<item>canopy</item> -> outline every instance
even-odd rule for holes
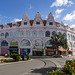
[[[18,48],[10,48],[7,50],[18,50]]]
[[[65,49],[60,49],[57,51],[68,51]]]
[[[46,51],[57,51],[54,49],[46,49]]]

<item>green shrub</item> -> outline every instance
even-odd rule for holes
[[[9,56],[14,59],[16,61],[17,61],[16,58],[17,60],[17,56],[21,56],[19,54],[16,54]]]
[[[21,60],[21,56],[17,56],[16,59],[16,61],[20,61]]]
[[[47,72],[48,75],[62,75],[62,71],[59,69],[55,71],[53,69],[53,72]]]
[[[9,62],[9,60],[8,59],[4,59],[4,62]]]
[[[24,62],[24,59],[25,55],[23,54],[22,53],[21,57]]]
[[[3,63],[5,59],[1,59],[1,63]]]
[[[28,61],[30,59],[30,55],[28,53],[27,58]]]

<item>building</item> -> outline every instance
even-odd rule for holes
[[[54,20],[54,17],[50,11],[50,15],[49,13],[47,20],[42,20],[41,16],[39,12],[37,12],[37,14],[35,16],[34,20],[29,20],[29,18],[26,13],[24,15],[22,19],[22,21],[16,22],[0,25],[0,54],[7,54],[5,53],[9,54],[18,53],[20,54],[23,53],[24,50],[30,50],[30,55],[53,55],[55,52],[56,51],[49,48],[50,46],[50,40],[51,36],[54,36],[56,32],[58,35],[60,32],[64,34],[68,41],[67,40],[69,48],[68,50],[65,50],[61,48],[60,47],[59,52],[63,55],[67,55],[68,53],[74,55],[75,55],[75,30],[74,28],[70,28],[67,24],[67,27],[66,24],[65,26],[63,22],[59,23]]]

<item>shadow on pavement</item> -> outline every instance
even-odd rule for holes
[[[52,72],[54,70],[59,69],[55,67],[47,67],[49,68],[44,68],[36,69],[32,69],[31,73],[33,74],[31,75],[35,74],[36,75],[48,75],[47,72],[48,70],[48,72]]]

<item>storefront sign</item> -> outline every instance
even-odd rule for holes
[[[33,49],[33,51],[42,51],[42,49]]]
[[[20,54],[28,55],[26,54],[30,53],[30,49],[28,48],[21,48],[20,50]]]

